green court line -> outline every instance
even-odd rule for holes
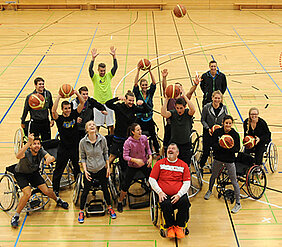
[[[274,219],[277,224],[278,222],[276,218],[272,209],[271,205],[268,205],[269,209],[270,209]],[[267,202],[268,204],[269,202],[269,201],[267,197],[266,192],[264,192],[264,196]]]
[[[254,210],[252,211],[259,210],[267,210],[267,211],[271,209],[267,208],[264,208],[266,209],[242,209],[239,211],[249,211],[247,210],[251,211]],[[274,208],[271,210],[282,210],[282,208]]]
[[[39,32],[48,21],[54,14],[54,12],[52,12],[52,13],[42,25],[35,34],[33,34],[31,38],[24,46],[19,52],[12,60],[5,68],[0,74],[1,77],[4,73],[10,66],[15,60],[22,52],[26,47]]]
[[[1,244],[3,241],[4,243],[9,242],[15,242],[12,240],[0,240]],[[11,226],[10,225],[10,227],[11,227]]]
[[[25,227],[31,227],[29,228],[38,227],[50,227],[54,228],[59,227],[65,227],[69,228],[78,227],[103,227],[107,228],[112,227],[150,227],[154,225],[149,224],[151,225],[84,225],[86,224],[80,225],[82,224],[78,225],[32,225],[28,224],[30,225],[25,225]]]
[[[157,240],[155,240],[155,247],[157,247]]]
[[[63,210],[57,209],[59,210],[44,210],[40,212],[42,213],[57,212],[66,212],[64,213],[73,212],[80,212],[80,210],[76,209],[78,210],[68,210],[68,211],[61,209]],[[145,210],[145,209],[126,209],[122,211],[127,212],[148,212],[149,210],[150,209]]]
[[[130,39],[131,24],[132,16],[132,11],[130,14],[130,23],[129,28],[128,39],[126,53],[125,69],[124,75],[126,75],[127,64],[128,60],[128,54]],[[125,81],[125,77],[123,80],[123,86],[122,95],[124,95]]]
[[[18,242],[27,243],[41,243],[50,242],[54,243],[67,242],[74,242],[83,243],[81,242],[88,243],[92,243],[99,242],[97,243],[110,242],[155,242],[155,240],[122,240],[90,240],[81,239],[77,240],[21,240]]]
[[[107,247],[109,246],[109,241],[107,241]]]

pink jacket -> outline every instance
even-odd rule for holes
[[[128,162],[128,166],[131,167],[138,167],[138,165],[130,161],[131,158],[135,158],[142,159],[146,165],[147,159],[148,161],[148,156],[152,154],[151,152],[147,138],[147,136],[143,135],[142,134],[139,140],[137,140],[130,136],[125,142],[123,148],[123,158]]]

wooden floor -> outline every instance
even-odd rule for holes
[[[49,90],[56,96],[60,85],[64,83],[72,84],[76,89],[86,84],[93,96],[93,86],[88,74],[91,47],[96,47],[100,53],[95,65],[95,70],[99,62],[105,62],[109,71],[113,63],[108,49],[112,45],[117,46],[118,70],[113,80],[113,88],[117,95],[123,95],[128,89],[132,89],[136,64],[140,58],[148,57],[155,68],[153,72],[159,82],[161,77],[160,70],[166,68],[170,71],[168,79],[172,83],[178,81],[184,85],[187,91],[191,85],[191,76],[208,71],[208,62],[213,58],[218,61],[219,69],[227,75],[228,87],[224,101],[230,113],[236,120],[236,128],[242,135],[242,119],[246,118],[249,107],[256,106],[260,109],[260,114],[270,126],[273,140],[279,148],[282,157],[282,109],[282,82],[281,65],[282,21],[281,11],[188,11],[188,16],[176,20],[170,11],[19,11],[4,11],[0,13],[0,132],[1,136],[0,149],[0,172],[4,171],[4,166],[17,162],[13,150],[13,136],[19,126],[25,97],[33,90],[33,79],[38,76],[43,77]],[[21,216],[22,229],[15,230],[10,228],[10,218],[13,212],[0,212],[0,246],[137,246],[176,246],[175,242],[161,237],[157,228],[152,225],[148,208],[141,210],[126,210],[114,220],[109,220],[108,216],[87,218],[83,226],[77,223],[78,209],[71,203],[68,212],[56,207],[52,201],[43,211]],[[282,198],[280,193],[268,190],[259,202],[248,199],[242,201],[242,210],[236,215],[232,215],[235,229],[240,246],[282,246]],[[191,199],[192,206],[189,224],[190,235],[178,242],[178,246],[237,246],[236,240],[224,201],[213,195],[209,201],[204,201],[203,196],[208,187],[206,182],[202,191],[196,197]],[[280,158],[279,170],[274,174],[267,174],[268,186],[282,191],[282,167]],[[154,101],[156,110],[160,111],[161,100],[159,86]],[[61,192],[63,199],[72,202],[72,189]],[[198,87],[193,102],[201,104],[202,93]],[[196,130],[201,130],[199,109],[197,107],[195,126]],[[161,116],[155,113],[155,120],[160,128],[159,135],[163,133]],[[52,131],[54,136],[57,131],[55,126]],[[204,179],[208,182],[209,176],[205,174]]]

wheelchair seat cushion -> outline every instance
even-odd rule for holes
[[[17,164],[12,164],[14,165],[9,165],[11,166],[6,167],[6,171],[11,173],[14,174],[15,172],[15,168]]]
[[[245,165],[249,167],[253,166],[255,162],[255,161],[254,157],[249,154],[241,152],[239,152],[238,155],[235,160],[236,161],[234,162],[239,164],[240,163]],[[237,168],[237,165],[236,166]]]

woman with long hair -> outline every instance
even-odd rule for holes
[[[148,179],[151,171],[152,155],[147,137],[144,135],[142,135],[142,131],[140,125],[134,122],[128,129],[129,138],[125,141],[123,149],[123,156],[124,160],[128,162],[128,166],[126,172],[125,178],[121,185],[121,191],[120,196],[118,200],[118,205],[117,210],[122,213],[123,209],[122,202],[127,193],[128,190],[131,184],[132,179],[139,169]]]
[[[245,120],[243,125],[244,129],[244,137],[248,135],[253,136],[255,139],[255,146],[251,149],[246,149],[245,152],[248,153],[254,153],[255,155],[255,163],[258,165],[262,165],[263,154],[266,149],[268,144],[271,140],[271,133],[266,122],[261,118],[259,116],[259,112],[258,108],[254,107],[251,107],[249,111],[249,117]]]

